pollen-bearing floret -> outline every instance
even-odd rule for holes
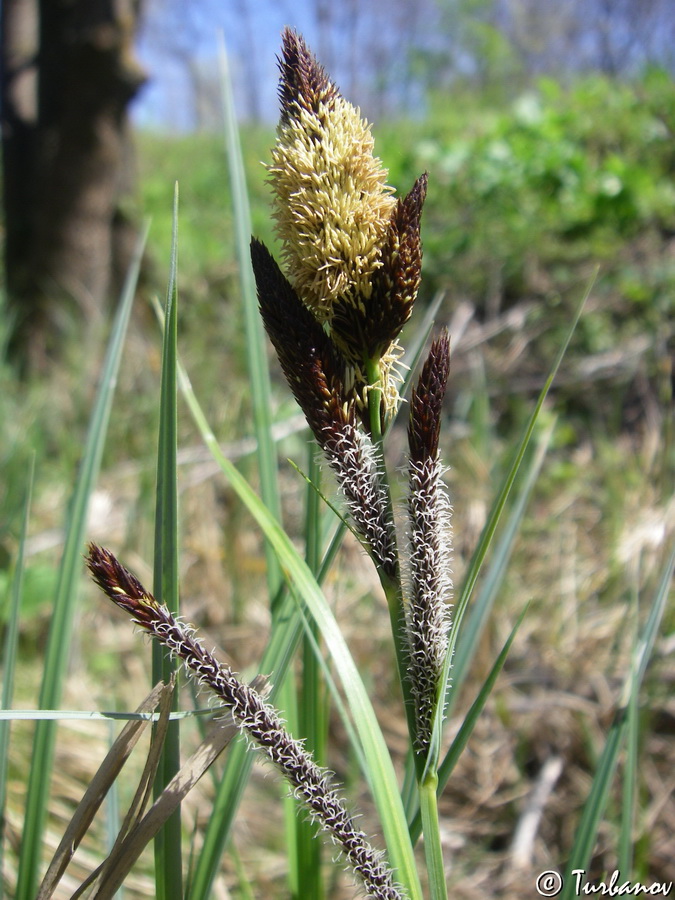
[[[358,531],[378,564],[384,561],[373,547],[386,547],[386,567],[392,571],[393,521],[387,521],[385,532],[373,534],[371,498],[380,494],[378,466],[370,466],[369,487],[359,510],[359,498],[344,480],[348,474],[330,449],[347,446],[369,460],[368,443],[374,425],[368,397],[373,389],[379,390],[381,425],[387,422],[398,409],[402,349],[396,340],[411,313],[418,292],[421,267],[420,219],[427,188],[427,176],[422,174],[406,197],[397,200],[387,182],[387,172],[374,154],[371,130],[356,108],[346,101],[296,32],[285,29],[279,66],[281,115],[269,170],[277,232],[281,240],[283,272],[263,245],[253,239],[251,252],[263,322],[279,357],[285,375],[337,477]]]
[[[280,90],[281,112],[277,142],[272,151],[273,164],[269,167],[278,233],[283,243],[283,255],[290,281],[319,320],[331,320],[333,304],[342,299],[371,295],[373,274],[379,266],[382,241],[396,203],[392,189],[386,185],[387,172],[373,153],[373,138],[369,127],[355,108],[344,99],[298,35],[288,29],[284,32]]]

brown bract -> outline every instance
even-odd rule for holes
[[[254,238],[251,243],[252,264],[256,279],[260,311],[266,330],[275,349],[287,381],[319,444],[324,448],[327,432],[331,429],[354,420],[354,401],[344,386],[345,364],[326,332],[310,312],[301,302],[296,293],[265,246]]]
[[[285,28],[282,37],[282,54],[278,61],[281,75],[278,94],[280,102],[282,122],[287,123],[291,120],[299,118],[300,111],[304,109],[308,113],[319,114],[320,110],[327,106],[339,96],[336,86],[331,82],[322,66],[316,61],[308,49],[303,38],[291,29]]]

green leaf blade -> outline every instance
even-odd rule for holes
[[[173,222],[170,271],[164,319],[157,471],[155,524],[154,595],[174,613],[179,613],[178,559],[179,555],[177,473],[177,264],[178,188],[176,184],[174,196]],[[154,840],[156,893],[159,900],[182,900],[182,853],[180,806],[171,816]],[[155,798],[159,797],[180,768],[180,727],[178,721],[169,722],[154,786]],[[177,673],[177,662],[155,641],[153,645],[152,681],[168,683]],[[177,692],[173,692],[172,709],[177,710]]]
[[[136,245],[115,318],[102,368],[101,380],[95,399],[80,466],[67,514],[64,548],[60,564],[52,618],[46,651],[39,705],[42,709],[53,709],[59,707],[68,663],[77,602],[89,501],[99,472],[121,356],[148,232],[147,226]],[[42,846],[42,837],[46,820],[57,727],[53,721],[36,723],[29,780],[16,894],[17,900],[33,900],[36,893]]]

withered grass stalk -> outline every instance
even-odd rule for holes
[[[87,562],[95,582],[113,602],[131,615],[132,621],[152,636],[183,663],[188,674],[215,694],[230,713],[234,722],[254,747],[260,750],[279,770],[290,784],[294,793],[307,807],[312,817],[340,848],[353,869],[362,879],[368,896],[385,900],[400,900],[404,896],[394,884],[392,874],[379,853],[368,842],[364,833],[357,829],[343,801],[331,784],[330,774],[317,765],[299,742],[287,732],[277,711],[262,699],[260,694],[204,648],[193,627],[180,621],[152,596],[109,550],[90,543]]]

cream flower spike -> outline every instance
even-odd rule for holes
[[[392,188],[386,185],[388,173],[373,154],[373,138],[368,123],[360,117],[359,111],[346,101],[307,48],[302,38],[287,28],[283,36],[280,95],[282,111],[269,173],[275,196],[275,218],[289,278],[302,300],[320,321],[330,321],[332,308],[336,301],[370,297],[373,288],[372,279],[379,266],[383,239],[396,204]]]

